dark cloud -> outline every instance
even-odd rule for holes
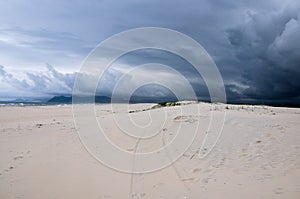
[[[240,83],[247,87],[242,90],[232,85],[228,87],[228,90],[240,90],[240,95],[233,96],[243,99],[255,100],[261,102],[275,102],[300,103],[299,99],[300,95],[300,82],[298,81],[300,76],[300,47],[299,43],[300,35],[300,11],[294,7],[282,11],[278,13],[261,13],[249,14],[248,22],[227,30],[228,38],[232,46],[232,49],[238,62],[238,67],[242,67],[242,78]]]
[[[300,103],[299,97],[300,59],[300,4],[298,0],[234,1],[211,0],[171,1],[141,1],[137,0],[127,1],[63,1],[55,2],[46,0],[42,5],[37,0],[32,0],[31,3],[20,3],[16,1],[10,1],[10,3],[0,2],[0,22],[7,27],[1,27],[0,42],[1,64],[10,63],[10,67],[16,67],[31,63],[49,63],[71,69],[73,64],[78,66],[89,50],[99,42],[114,34],[133,28],[148,26],[154,26],[170,28],[181,32],[191,37],[200,43],[216,62],[224,81],[229,101],[245,101],[258,103],[273,102]],[[152,51],[146,51],[126,55],[127,57],[121,58],[116,66],[107,71],[103,78],[105,82],[100,89],[103,93],[109,93],[122,74],[129,68],[141,64],[152,62],[156,62],[172,66],[188,78],[199,96],[207,97],[208,93],[200,74],[196,74],[192,67],[176,56],[165,53]],[[2,84],[3,89],[7,91],[10,84],[17,88],[31,90],[37,93],[70,93],[75,74],[60,73],[49,66],[45,75],[38,72],[28,73],[26,81],[20,80],[12,75],[4,74],[4,69],[0,70],[2,77],[7,82]],[[11,60],[19,60],[19,64],[11,64]],[[150,75],[155,75],[155,71],[147,71]],[[150,93],[140,90],[139,93],[146,93]]]
[[[105,72],[103,79],[106,81],[103,81],[103,86],[99,87],[99,90],[106,90],[106,93],[111,93],[114,87],[115,83],[119,80],[120,76],[127,72],[130,69],[138,67],[144,64],[151,63],[157,63],[172,67],[174,69],[180,73],[185,79],[187,79],[194,89],[196,93],[199,97],[208,97],[208,90],[204,81],[201,76],[192,65],[183,58],[178,55],[163,50],[151,49],[143,49],[139,50],[133,51],[122,56],[115,62],[112,65],[106,73]],[[153,96],[157,93],[161,93],[164,91],[157,91],[158,86],[154,86],[149,91],[149,86],[139,90],[139,93],[148,94],[149,96]],[[149,76],[153,77],[158,76],[159,71],[145,71]],[[167,96],[170,91],[164,90]],[[170,82],[174,81],[170,75]],[[146,88],[148,91],[145,91]]]

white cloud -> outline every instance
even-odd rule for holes
[[[52,97],[53,95],[66,94],[71,94],[74,80],[76,76],[76,73],[64,73],[58,72],[55,68],[48,64],[45,71],[31,72],[23,72],[26,74],[26,78],[21,79],[16,77],[14,74],[7,72],[3,66],[0,66],[0,80],[1,84],[0,89],[0,96],[6,98],[10,98],[14,97],[17,98],[22,97],[33,98]]]

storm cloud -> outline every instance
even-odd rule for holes
[[[132,0],[128,1],[70,1],[66,0],[57,2],[46,1],[42,4],[35,0],[31,0],[30,3],[12,1],[0,3],[0,50],[1,54],[0,63],[6,67],[1,67],[1,96],[19,97],[24,95],[24,89],[28,95],[50,96],[56,94],[71,94],[73,82],[83,60],[97,44],[112,35],[133,28],[151,26],[164,27],[179,31],[193,38],[203,46],[214,60],[221,74],[225,84],[228,101],[239,102],[294,104],[300,104],[300,42],[300,4],[298,0],[236,1],[206,0],[179,1],[161,1],[157,0],[147,1]],[[116,64],[109,69],[103,78],[105,82],[99,86],[99,93],[109,94],[120,77],[128,70],[139,65],[154,62],[169,65],[184,75],[192,85],[199,97],[205,98],[209,97],[206,86],[200,74],[196,74],[194,68],[178,57],[159,51],[142,51],[126,55],[118,60]],[[148,88],[140,93],[151,96],[161,92],[156,87]],[[23,79],[14,75],[12,71],[23,71]],[[53,64],[57,70],[49,66],[44,70],[45,63]],[[155,76],[156,71],[144,71],[151,76]]]
[[[245,23],[227,30],[228,38],[232,46],[232,50],[237,60],[238,64],[241,68],[241,83],[246,87],[240,91],[242,98],[264,101],[274,101],[299,102],[300,92],[300,84],[299,80],[300,74],[300,47],[299,43],[300,35],[300,16],[299,7],[290,7],[281,11],[267,15],[263,13],[248,13],[248,21]],[[228,89],[239,89],[233,85]]]

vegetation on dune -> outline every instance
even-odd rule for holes
[[[179,106],[183,104],[179,102],[160,102],[162,103],[158,103],[158,104],[153,106],[152,109],[164,107],[177,106]]]

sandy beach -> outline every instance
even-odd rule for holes
[[[206,103],[198,103],[186,105],[160,108],[151,110],[142,111],[153,106],[153,104],[136,104],[130,105],[129,110],[119,106],[114,112],[110,112],[110,105],[96,105],[95,111],[98,121],[103,121],[103,127],[112,141],[125,150],[131,152],[151,151],[166,144],[176,136],[175,130],[180,124],[187,134],[199,121],[198,135],[188,150],[176,161],[172,165],[154,172],[141,174],[130,174],[114,170],[101,163],[90,154],[82,144],[73,121],[72,106],[37,106],[15,107],[0,107],[0,199],[28,199],[79,199],[84,198],[95,199],[114,198],[118,199],[135,198],[195,199],[214,198],[255,198],[268,199],[273,198],[296,199],[300,198],[300,109],[263,106],[233,105],[218,105],[214,107]],[[163,110],[166,114],[166,122],[158,135],[147,141],[141,141],[138,145],[136,140],[121,134],[120,129],[110,120],[113,114],[130,114],[133,120],[142,123],[148,121],[149,112],[157,115]],[[197,150],[203,140],[210,118],[210,114],[213,110],[217,116],[226,110],[226,116],[223,130],[216,145],[211,152],[203,159],[199,158]],[[200,115],[193,112],[199,107]]]

